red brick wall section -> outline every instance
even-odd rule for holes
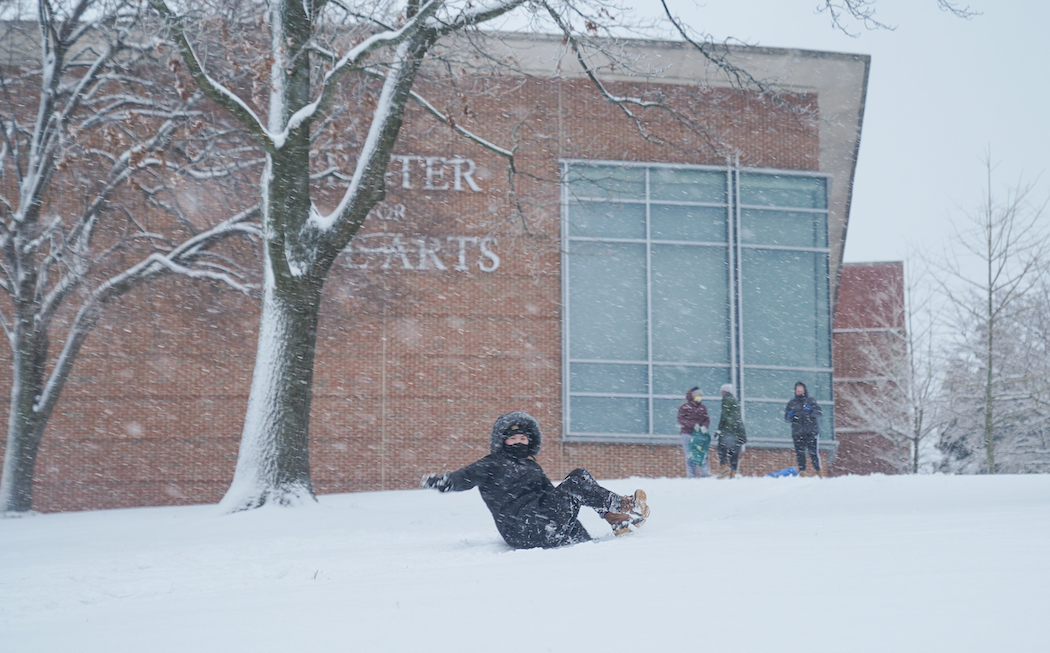
[[[857,412],[851,398],[876,392],[888,395],[899,389],[886,383],[886,379],[892,379],[894,367],[906,363],[908,353],[905,344],[905,301],[903,264],[899,262],[845,264],[842,269],[834,320],[833,350],[836,408],[836,425],[839,450],[833,473],[844,474],[897,473],[897,467],[890,461],[908,453],[898,451],[884,438],[870,431],[871,427]],[[904,410],[903,397],[895,397],[883,403],[885,411]]]

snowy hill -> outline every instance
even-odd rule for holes
[[[452,495],[421,490],[322,496],[315,507],[261,510],[224,517],[212,506],[69,513],[0,520],[0,650],[8,652],[339,652],[734,651],[1009,652],[1050,651],[1050,475],[994,476],[847,477],[828,479],[620,479],[604,483],[621,494],[645,487],[654,512],[640,532],[617,539],[589,508],[580,515],[598,541],[556,550],[511,551],[501,541],[476,490]]]

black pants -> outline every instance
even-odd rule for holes
[[[818,434],[801,434],[797,435],[793,435],[793,440],[799,472],[806,470],[806,457],[808,453],[813,462],[813,466],[816,471],[821,471],[821,463],[818,450]]]
[[[592,539],[577,518],[580,508],[585,505],[603,514],[612,510],[618,510],[620,496],[600,486],[588,471],[578,468],[569,473],[561,483],[541,500],[537,516],[540,528],[533,529],[533,537],[529,538],[531,546],[550,548],[583,542]]]
[[[738,439],[732,437],[732,445],[728,444],[725,438],[720,437],[717,449],[720,465],[724,467],[728,463],[734,472],[738,469],[739,456],[741,451],[741,445]]]

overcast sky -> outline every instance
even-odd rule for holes
[[[978,206],[984,195],[986,173],[981,160],[989,148],[995,168],[993,188],[1016,185],[1019,179],[1038,180],[1042,199],[1050,193],[1050,130],[1047,101],[1050,97],[1050,3],[1045,0],[971,0],[968,7],[982,14],[965,21],[939,9],[936,0],[878,0],[876,17],[897,29],[870,31],[854,26],[860,34],[854,39],[832,28],[828,16],[814,11],[820,0],[667,0],[669,6],[695,29],[721,40],[730,37],[755,45],[864,54],[871,55],[871,70],[845,255],[846,262],[905,260],[912,250],[940,251],[946,244],[953,218]],[[643,16],[663,11],[657,0],[629,0]]]

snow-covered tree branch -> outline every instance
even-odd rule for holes
[[[0,489],[0,513],[31,510],[34,467],[42,437],[83,344],[111,301],[160,276],[179,275],[246,291],[252,284],[252,271],[219,246],[231,238],[258,237],[258,207],[230,211],[225,221],[180,208],[179,178],[226,171],[230,176],[249,161],[228,165],[219,152],[225,148],[235,150],[241,136],[217,126],[200,110],[201,92],[181,92],[177,76],[161,77],[164,66],[155,58],[161,50],[140,4],[130,0],[81,0],[77,2],[38,2],[32,20],[13,20],[0,24],[0,45],[8,57],[0,73],[0,122],[3,126],[3,146],[0,150],[0,285],[3,289],[0,317],[10,347],[12,368],[7,439]],[[209,152],[204,168],[190,153]]]
[[[1042,307],[1032,299],[1045,291],[1050,269],[1050,233],[1046,225],[1046,210],[1050,198],[1040,197],[1036,185],[1023,182],[997,193],[993,186],[993,164],[989,153],[986,157],[987,185],[984,201],[976,211],[969,213],[954,237],[953,246],[939,266],[938,280],[947,302],[950,328],[955,337],[945,390],[951,400],[952,425],[942,437],[941,447],[948,457],[945,465],[993,474],[1000,468],[997,450],[1008,445],[1008,434],[1042,413],[1030,397],[1041,396],[1048,370],[1031,368],[1032,361],[1046,361],[1045,334],[1033,329]],[[978,440],[984,456],[975,456]]]

